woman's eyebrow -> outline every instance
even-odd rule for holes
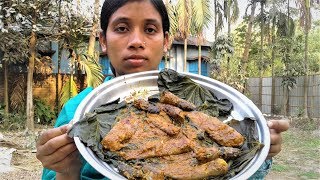
[[[149,24],[150,23],[151,24],[160,25],[161,24],[158,20],[154,19],[146,19],[145,22]]]
[[[130,21],[129,18],[125,17],[118,17],[111,21],[111,24],[114,24],[112,25],[120,23],[125,23]]]

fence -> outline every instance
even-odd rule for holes
[[[286,107],[286,103],[284,102],[288,102],[287,113],[288,116],[298,116],[303,113],[304,97],[304,76],[294,77],[297,83],[295,88],[288,92],[285,89],[281,84],[282,84],[283,77],[275,77],[275,82],[274,86],[275,90],[273,95],[272,92],[272,77],[262,78],[262,91],[260,91],[259,86],[260,78],[250,78],[248,81],[248,85],[249,97],[260,109],[264,114],[272,114],[285,115],[284,107]],[[320,118],[320,75],[314,75],[312,76],[308,76],[309,80],[308,93],[308,111],[309,117],[314,118]],[[271,105],[272,97],[274,95],[274,102],[273,106]],[[286,94],[288,94],[288,101],[286,98]],[[262,92],[261,97],[259,92]],[[260,97],[262,98],[260,102]]]

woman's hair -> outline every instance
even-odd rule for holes
[[[113,13],[128,2],[131,1],[135,1],[133,0],[105,0],[101,11],[100,20],[101,29],[102,29],[104,36],[106,32],[108,26],[109,20]],[[149,0],[153,5],[155,8],[159,13],[162,19],[163,33],[168,32],[170,27],[170,24],[168,16],[167,10],[162,0]],[[135,0],[137,1],[139,0]]]

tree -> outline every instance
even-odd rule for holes
[[[78,77],[83,75],[84,71],[86,75],[86,82],[87,86],[95,87],[99,85],[103,80],[102,68],[101,67],[93,56],[88,55],[88,48],[87,50],[88,42],[88,34],[92,31],[92,27],[90,25],[90,20],[86,17],[74,10],[71,3],[64,3],[60,11],[68,15],[62,17],[61,24],[59,37],[63,43],[62,42],[62,47],[69,51],[70,69],[70,73],[69,77],[67,81],[62,88],[60,95],[60,107],[71,98],[75,96],[78,92],[77,84],[74,78],[74,72],[77,72]]]
[[[7,115],[9,112],[9,93],[8,84],[9,74],[8,67],[10,64],[22,62],[28,57],[27,36],[27,31],[24,31],[23,27],[28,26],[28,21],[27,17],[22,14],[19,10],[20,7],[17,1],[6,1],[8,0],[0,2],[0,51],[3,52],[2,63],[3,61],[4,77],[4,89],[5,111]],[[18,103],[12,101],[10,103]],[[20,26],[24,24],[25,26]]]
[[[245,45],[242,58],[242,67],[238,69],[241,69],[241,71],[240,73],[245,75],[246,77],[247,71],[247,67],[249,55],[249,51],[251,44],[251,40],[252,28],[253,24],[256,5],[257,1],[256,0],[252,0],[248,7],[251,6],[251,10],[249,18],[247,30],[245,40]]]
[[[184,66],[183,71],[187,72],[187,49],[188,41],[187,43],[188,38],[190,35],[192,10],[192,1],[190,0],[178,0],[177,5],[177,12],[179,28],[180,35],[184,40]]]
[[[215,40],[216,40],[218,36],[218,32],[222,30],[223,24],[223,8],[219,2],[218,0],[214,0],[214,28],[215,26],[214,30],[214,34]]]
[[[304,53],[304,70],[305,74],[304,79],[304,102],[303,107],[304,111],[303,112],[303,116],[306,118],[308,118],[308,94],[309,78],[308,76],[309,74],[308,52],[308,40],[309,32],[311,28],[311,21],[310,4],[310,0],[299,0],[299,2],[300,8],[299,8],[301,16],[300,17],[300,27],[301,25],[304,29],[305,38]]]
[[[210,5],[210,1],[208,0],[197,0],[199,1],[194,1],[192,5],[193,8],[192,13],[193,11],[192,22],[193,34],[195,34],[197,38],[198,42],[198,74],[201,74],[201,59],[202,55],[201,50],[201,45],[203,42],[203,33],[204,27],[208,27],[209,24],[212,17],[211,18]]]
[[[95,0],[94,3],[94,12],[93,19],[92,28],[89,39],[88,50],[88,56],[94,58],[95,58],[95,49],[96,37],[99,24],[99,18],[98,20],[99,14],[99,10],[100,4],[99,6],[100,1],[99,0]]]
[[[231,41],[231,24],[235,23],[237,20],[239,16],[239,9],[237,0],[224,0],[224,16],[227,22],[227,31],[228,37]],[[227,60],[227,76],[229,76],[230,62],[230,58],[228,55]],[[232,14],[231,12],[232,10]]]
[[[168,66],[169,68],[167,60],[169,56],[170,59],[170,50],[175,37],[179,35],[177,34],[179,30],[178,25],[178,19],[176,7],[173,5],[171,1],[167,0],[165,2],[165,4],[168,14],[170,23],[169,36],[169,40],[168,45],[169,55],[165,54],[165,65],[166,69]]]

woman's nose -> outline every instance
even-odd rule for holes
[[[129,39],[128,46],[130,48],[145,48],[145,43],[143,33],[142,33],[138,30],[136,30],[132,32]]]

